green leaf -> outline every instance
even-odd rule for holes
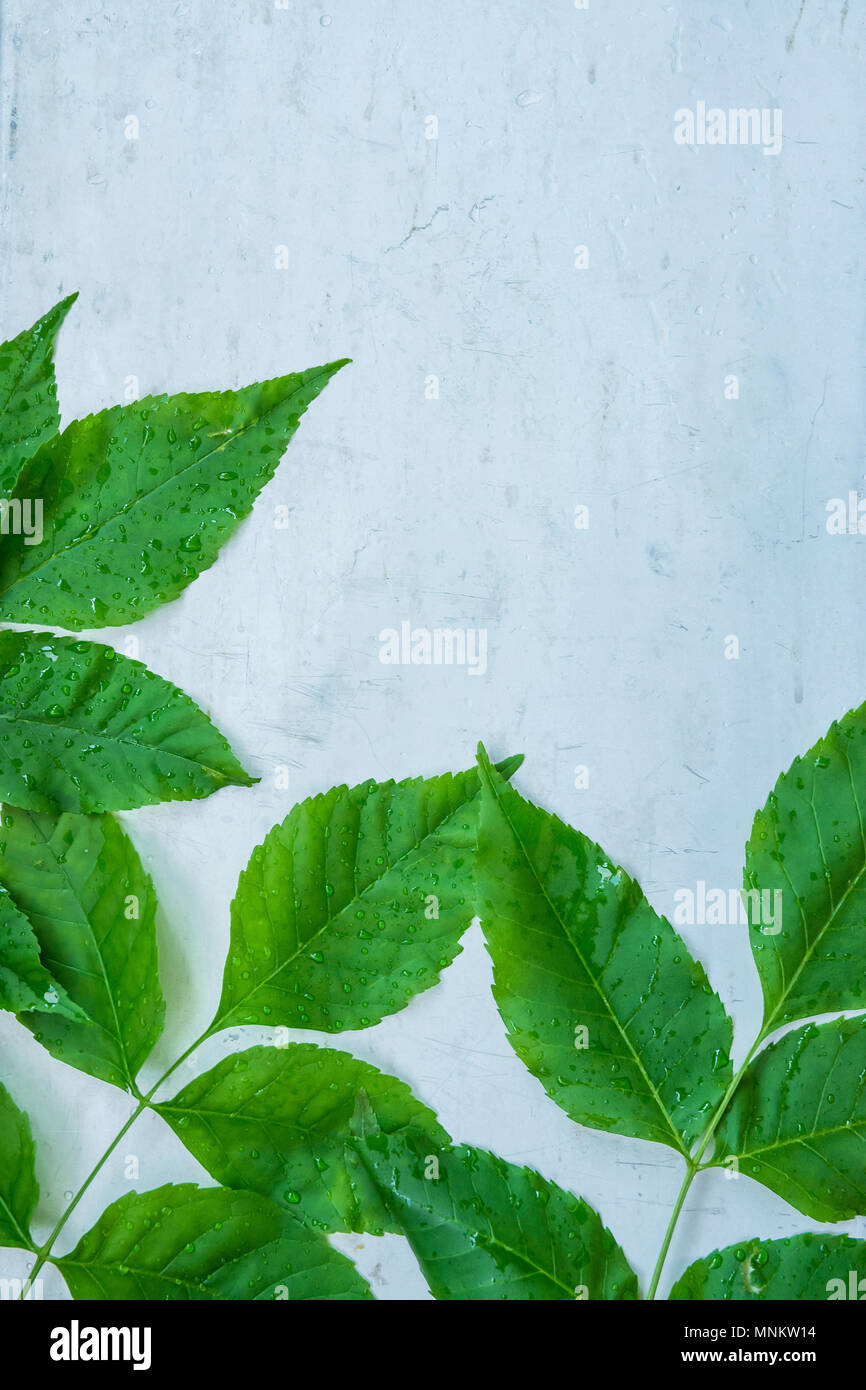
[[[69,998],[64,991],[52,978],[41,962],[39,944],[30,922],[16,906],[5,888],[0,884],[0,1009],[8,1010],[18,1015],[34,1011],[50,1015],[57,1014],[67,1018],[85,1020],[87,1016]]]
[[[161,1031],[164,1009],[158,975],[155,925],[156,895],[129,839],[111,816],[49,815],[5,808],[0,833],[0,877],[34,927],[44,964],[92,1022],[86,1023],[46,1014],[22,1015],[22,1020],[54,1056],[98,1078],[132,1090],[135,1076]]]
[[[471,866],[477,810],[478,777],[475,769],[454,775],[336,788],[296,805],[282,824],[272,829],[241,875],[232,908],[231,938],[219,1011],[212,1027],[261,1023],[334,1032],[368,1027],[403,1008],[413,996],[431,987],[460,951],[459,940],[473,917]],[[521,760],[513,759],[503,766],[509,776]]]
[[[353,1137],[352,1120],[360,1093],[374,1107],[381,1129],[389,1135],[409,1126],[426,1131],[429,1144],[440,1147],[450,1140],[430,1110],[415,1099],[406,1084],[343,1052],[301,1043],[282,1048],[256,1047],[222,1060],[216,1067],[189,1083],[174,1099],[154,1106],[211,1176],[227,1187],[255,1190],[287,1208],[296,1218],[323,1230],[381,1233],[386,1230],[397,1230],[370,1179],[358,1184],[358,1175],[347,1170],[344,1147]]]
[[[91,812],[125,809],[170,800],[189,800],[204,797],[229,784],[248,786],[253,782],[233,756],[227,742],[192,700],[171,683],[109,647],[82,640],[43,633],[5,631],[0,634],[0,800],[29,810]]]
[[[23,464],[46,439],[57,432],[59,425],[53,358],[56,335],[77,295],[73,293],[59,303],[33,325],[15,338],[0,345],[0,494],[6,496],[13,487]],[[27,494],[35,498],[38,494]]]
[[[738,1157],[740,1171],[759,1181],[806,1215],[820,1221],[840,1221],[866,1212],[866,1016],[853,1019],[842,1019],[794,1030],[760,1053],[746,1071],[720,1124],[712,1165],[719,1166],[729,1154]]]
[[[478,908],[494,967],[494,995],[515,1052],[572,1120],[592,1127],[665,1143],[687,1154],[719,1103],[731,1076],[731,1024],[718,997],[670,924],[654,912],[637,884],[585,836],[524,799],[492,769],[482,749],[483,790],[477,862]]]
[[[352,1300],[373,1298],[369,1287],[346,1258],[331,1248],[322,1235],[312,1232],[265,1199],[253,1193],[198,1188],[193,1184],[169,1185],[144,1194],[131,1193],[111,1205],[68,1256],[54,1259],[75,1299],[124,1300]]]
[[[866,783],[866,704],[831,725],[828,734],[780,776],[764,808],[757,813],[746,849],[745,888],[752,891],[748,903],[752,949],[761,980],[765,1003],[765,1035],[783,1023],[816,1014],[866,1007],[866,835],[861,799]]]
[[[431,1148],[428,1136],[407,1135],[400,1137],[377,1136],[358,1141],[358,1154],[392,1206],[420,1264],[433,1296],[441,1300],[629,1300],[637,1297],[637,1281],[616,1241],[588,1204],[527,1168],[514,1165],[484,1150],[463,1145],[439,1151]]]
[[[28,1231],[39,1193],[35,1172],[35,1146],[27,1117],[14,1103],[7,1090],[0,1083],[0,1247],[34,1248]]]
[[[10,535],[0,548],[0,599],[6,620],[62,626],[76,631],[89,627],[124,624],[171,600],[216,559],[220,547],[249,512],[257,495],[272,476],[305,410],[346,360],[233,391],[153,397],[72,422],[62,434],[48,441],[24,467],[14,490],[15,497],[44,499],[44,538],[39,545],[28,545],[24,536]]]
[[[673,1301],[822,1301],[866,1296],[866,1280],[859,1292],[859,1279],[866,1275],[866,1241],[815,1233],[805,1233],[776,1240],[751,1239],[729,1246],[691,1264],[672,1288],[668,1298]]]

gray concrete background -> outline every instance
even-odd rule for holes
[[[335,783],[468,766],[480,736],[495,753],[526,752],[520,788],[603,843],[669,915],[679,886],[737,886],[751,817],[784,767],[866,692],[862,537],[827,535],[825,502],[863,484],[863,48],[863,10],[838,0],[700,0],[686,4],[507,0],[479,5],[358,0],[97,5],[71,0],[47,7],[6,0],[2,17],[2,337],[16,333],[72,288],[82,293],[60,337],[58,372],[64,420],[120,400],[132,374],[145,392],[228,387],[349,354],[354,360],[313,408],[253,515],[210,572],[164,611],[101,640],[140,639],[140,657],[206,706],[263,783],[195,805],[158,807],[124,817],[162,896],[162,960],[170,1017],[151,1069],[164,1066],[212,1015],[227,939],[228,901],[250,850],[297,799]],[[440,986],[376,1029],[338,1043],[407,1079],[455,1135],[535,1166],[596,1204],[646,1281],[680,1180],[677,1160],[663,1148],[574,1127],[512,1056],[489,994],[490,967],[477,928]],[[39,1145],[44,1230],[129,1110],[122,1095],[54,1062],[6,1015],[0,1021],[3,1078],[30,1110]],[[690,1258],[743,1236],[782,1236],[814,1225],[757,1185],[715,1174],[692,1187],[662,1288]],[[71,1244],[113,1196],[204,1174],[156,1119],[135,1128],[67,1228]],[[381,666],[378,632],[401,623],[488,628],[490,669],[482,679],[455,668]],[[674,111],[698,103],[783,109],[784,147],[777,158],[751,146],[684,148],[673,141]],[[683,929],[735,1018],[740,1057],[757,1027],[759,992],[742,929]],[[341,1238],[384,1299],[428,1296],[402,1239]],[[238,1032],[212,1041],[197,1069],[241,1042]],[[290,792],[274,788],[275,765],[291,767]],[[575,505],[590,506],[590,530],[574,530]],[[126,1154],[140,1159],[138,1184],[123,1177]],[[574,789],[575,765],[590,767],[589,790]],[[739,400],[723,398],[728,374],[740,376]],[[289,529],[274,528],[275,506],[290,506]],[[589,268],[574,268],[574,246],[589,247]],[[739,637],[739,660],[724,659],[727,636]],[[66,1296],[50,1274],[45,1296]]]

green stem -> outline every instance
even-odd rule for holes
[[[652,1276],[647,1295],[647,1300],[652,1301],[655,1297],[659,1281],[670,1246],[686,1197],[698,1170],[696,1165],[687,1159],[687,1170],[668,1224]]]
[[[118,1144],[146,1107],[146,1102],[142,1100],[110,1143],[60,1217],[44,1245],[38,1249],[36,1261],[25,1282],[25,1287],[20,1296],[22,1299],[48,1258],[55,1242],[70,1217],[95,1178]]]
[[[136,1086],[133,1093],[139,1103],[94,1166],[59,1218],[45,1243],[35,1251],[37,1258],[25,1282],[20,1298],[25,1298],[37,1275],[49,1258],[54,1244],[81,1200],[121,1140],[144,1111],[149,1108],[153,1096],[159,1088],[217,1029],[213,1024],[180,1055],[158,1079],[148,1092],[142,1095]]]
[[[665,1233],[647,1293],[648,1302],[654,1299],[675,1229],[682,1211],[686,1196],[697,1173],[713,1165],[709,1164],[701,1165],[701,1159],[715,1132],[747,1068],[771,1029],[765,1024],[731,1081],[698,1143],[695,1154],[686,1158],[687,1170]]]

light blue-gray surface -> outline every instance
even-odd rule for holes
[[[252,847],[295,800],[337,782],[425,773],[470,764],[479,737],[497,754],[526,752],[519,786],[606,845],[670,916],[678,887],[737,886],[750,819],[780,771],[840,714],[866,697],[864,537],[826,533],[827,500],[866,488],[864,446],[863,12],[838,0],[622,3],[324,0],[97,4],[5,2],[2,20],[2,336],[13,335],[73,288],[81,292],[60,339],[58,370],[64,420],[139,392],[233,386],[349,354],[354,360],[313,408],[251,520],[183,599],[110,640],[138,639],[140,657],[206,705],[263,781],[256,789],[125,816],[162,895],[169,1024],[153,1065],[165,1064],[213,1014],[234,882]],[[409,1080],[455,1135],[535,1166],[596,1204],[647,1280],[681,1175],[665,1149],[574,1128],[511,1055],[489,994],[490,968],[477,928],[441,986],[377,1029],[339,1042]],[[127,1112],[122,1096],[54,1062],[5,1015],[0,1023],[3,1077],[33,1114],[47,1224]],[[714,1174],[693,1186],[662,1289],[691,1257],[746,1235],[783,1236],[813,1224],[761,1188]],[[69,1225],[70,1244],[113,1195],[203,1174],[156,1119],[134,1129]],[[487,630],[488,671],[476,679],[459,667],[382,665],[379,632],[402,624]],[[758,990],[742,928],[683,928],[736,1019],[741,1055],[758,1020]],[[783,111],[783,147],[676,144],[674,112],[698,105]],[[424,1283],[400,1239],[342,1238],[383,1298],[426,1296]],[[290,791],[273,785],[277,766],[290,767]],[[216,1039],[196,1067],[238,1041]],[[589,767],[589,789],[574,788],[576,766]],[[589,506],[589,530],[574,528],[578,505]],[[45,1296],[65,1296],[50,1274]]]

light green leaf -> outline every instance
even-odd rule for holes
[[[180,690],[142,665],[101,644],[43,633],[3,631],[0,635],[0,800],[29,810],[91,812],[125,809],[170,800],[188,800],[204,797],[229,784],[248,786],[254,782],[237,762],[227,742],[193,701]]]
[[[866,1241],[815,1233],[805,1233],[776,1240],[751,1239],[729,1246],[691,1264],[672,1288],[669,1297],[671,1301],[818,1301],[850,1298],[859,1299],[866,1296],[866,1278],[860,1291],[859,1282],[866,1274]]]
[[[241,875],[232,908],[231,938],[220,1005],[213,1028],[242,1024],[270,1024],[332,1032],[369,1027],[403,1008],[413,996],[431,987],[460,951],[459,940],[473,917],[471,860],[475,841],[478,781],[475,769],[454,775],[336,788],[296,805],[282,824],[272,829]],[[509,775],[520,762],[519,757],[503,765]]]
[[[129,839],[111,816],[49,815],[4,808],[0,833],[0,877],[35,929],[44,965],[92,1022],[84,1023],[52,1015],[22,1015],[22,1020],[54,1056],[98,1078],[128,1090],[161,1031],[164,1007],[158,976],[155,924],[156,895]]]
[[[477,862],[478,909],[494,966],[494,995],[516,1053],[570,1118],[592,1127],[665,1143],[687,1154],[721,1100],[730,1077],[731,1023],[703,973],[667,920],[655,914],[638,885],[585,836],[524,799],[492,769],[482,749],[483,789]]]
[[[183,1184],[140,1194],[132,1193],[113,1203],[68,1256],[54,1259],[75,1299],[190,1301],[213,1300],[353,1300],[373,1298],[369,1287],[346,1258],[331,1248],[322,1235],[312,1232],[265,1199],[253,1193]]]
[[[194,578],[213,563],[221,546],[251,509],[256,496],[271,477],[306,408],[343,364],[345,360],[234,391],[153,397],[72,422],[62,434],[48,441],[22,469],[13,496],[44,500],[44,537],[40,545],[26,545],[26,537],[10,534],[0,548],[0,607],[6,620],[62,626],[72,630],[126,623],[177,597]]]
[[[256,1191],[287,1207],[296,1218],[323,1230],[380,1233],[395,1229],[373,1183],[346,1168],[345,1145],[353,1139],[352,1121],[360,1092],[373,1107],[382,1130],[389,1135],[409,1126],[427,1132],[429,1145],[440,1147],[450,1141],[431,1111],[414,1098],[406,1084],[345,1053],[308,1044],[290,1044],[287,1048],[256,1047],[224,1059],[216,1067],[186,1085],[173,1100],[154,1106],[204,1168],[222,1185]]]
[[[45,968],[40,959],[39,943],[29,921],[17,907],[4,887],[0,884],[0,1008],[18,1014],[34,1011],[47,1014],[57,1014],[67,1018],[83,1020],[87,1017],[70,999]]]
[[[527,1168],[518,1167],[482,1149],[464,1146],[432,1151],[428,1136],[405,1135],[396,1138],[380,1135],[357,1141],[357,1153],[394,1209],[435,1298],[442,1300],[517,1301],[628,1300],[637,1298],[637,1282],[620,1247],[588,1204]]]
[[[866,1007],[866,794],[866,704],[832,724],[826,736],[781,775],[764,808],[757,813],[746,849],[745,888],[751,891],[748,901],[751,942],[765,997],[765,1034],[786,1022],[816,1014]]]
[[[15,1104],[6,1089],[0,1084],[0,1247],[34,1248],[28,1231],[39,1193],[35,1172],[35,1146],[27,1117]]]
[[[5,498],[13,487],[23,464],[46,439],[57,432],[59,425],[53,358],[56,335],[77,295],[73,293],[59,303],[33,325],[15,338],[0,345],[0,492]],[[41,494],[26,494],[33,499]]]
[[[789,1033],[759,1054],[745,1073],[720,1124],[712,1163],[719,1166],[729,1154],[737,1156],[741,1172],[759,1181],[803,1213],[818,1221],[840,1221],[866,1212],[866,1016],[804,1027]]]

